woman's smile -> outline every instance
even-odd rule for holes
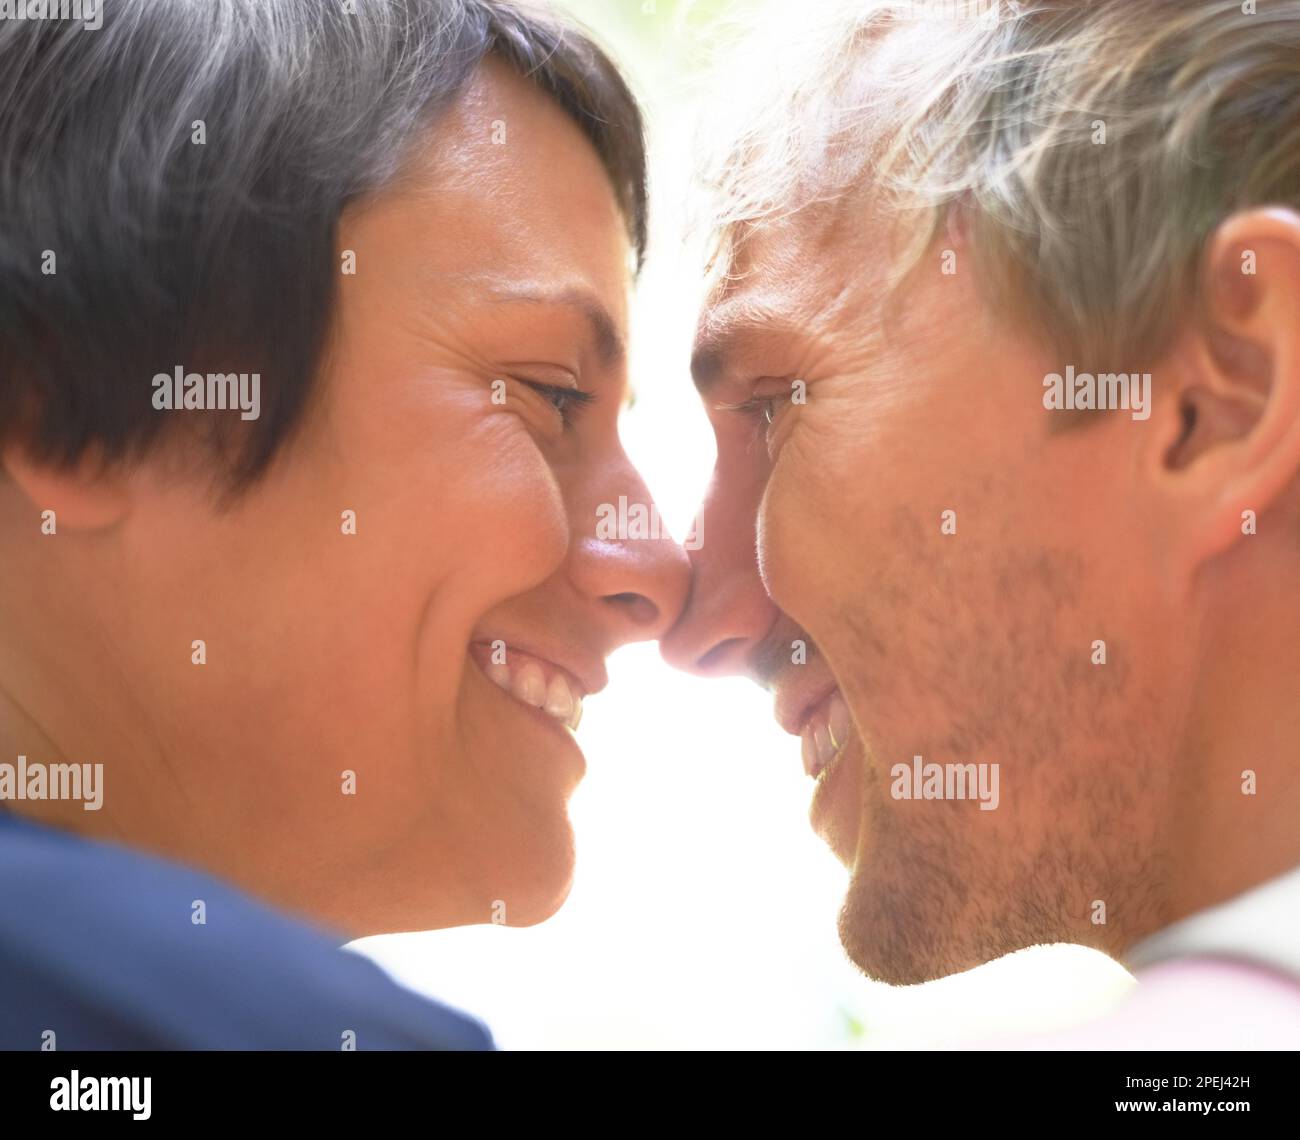
[[[571,670],[546,657],[525,651],[501,638],[486,641],[475,641],[470,648],[471,656],[490,680],[522,704],[539,711],[571,730],[576,730],[582,715],[584,698],[604,685],[603,666],[597,666],[601,679],[591,690]]]

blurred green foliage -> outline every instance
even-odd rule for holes
[[[652,98],[659,84],[681,78],[681,74],[706,64],[708,31],[724,19],[743,18],[745,11],[758,5],[740,0],[553,0],[555,6],[572,14],[611,49],[622,66],[628,71],[639,96]]]

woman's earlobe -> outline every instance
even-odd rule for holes
[[[76,530],[98,530],[114,526],[129,514],[130,496],[127,480],[119,468],[106,463],[98,456],[88,453],[72,464],[62,465],[50,460],[37,459],[21,444],[10,444],[0,450],[0,467],[7,478],[32,505],[36,517],[48,533],[58,533],[49,529],[51,525]]]

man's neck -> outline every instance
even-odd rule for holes
[[[1298,642],[1283,627],[1266,632],[1246,624],[1222,643],[1202,677],[1192,725],[1183,745],[1175,782],[1180,801],[1169,805],[1172,838],[1168,871],[1170,915],[1176,921],[1230,899],[1300,865],[1300,662],[1296,656]]]

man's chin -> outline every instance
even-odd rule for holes
[[[845,955],[870,979],[896,986],[917,985],[962,973],[1032,945],[1062,941],[1081,941],[1070,932],[1047,922],[1028,924],[1016,916],[1039,909],[1030,900],[990,895],[976,900],[966,891],[949,892],[910,878],[884,881],[863,870],[861,861],[851,872],[849,889],[838,917],[838,933]]]
[[[914,952],[901,948],[879,918],[860,913],[851,893],[846,899],[838,917],[838,931],[841,944],[846,955],[862,973],[871,980],[897,986],[914,985],[931,979],[933,974],[922,967]]]
[[[972,969],[1016,947],[1004,947],[991,931],[968,931],[955,921],[963,908],[962,899],[905,875],[895,878],[889,872],[906,870],[890,858],[874,859],[859,850],[857,863],[850,867],[850,885],[838,917],[838,935],[846,955],[870,979],[896,986],[918,985]]]
[[[937,980],[975,967],[987,960],[982,958],[956,959],[938,945],[920,946],[911,943],[903,944],[887,935],[881,936],[879,924],[871,923],[866,929],[847,903],[839,919],[839,936],[846,955],[865,976],[872,980],[894,986],[917,985]]]

